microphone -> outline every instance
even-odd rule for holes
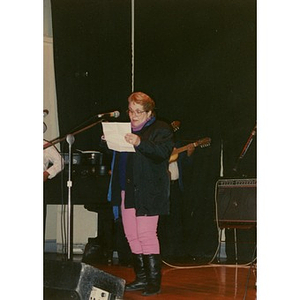
[[[98,118],[102,118],[104,116],[108,116],[114,118],[118,118],[120,116],[120,112],[118,111],[113,111],[115,112],[111,112],[99,114],[97,116]]]
[[[73,135],[72,134],[68,134],[66,137],[66,140],[70,146],[71,145],[74,143],[75,139]]]
[[[43,117],[46,117],[49,113],[50,112],[46,109],[44,109],[43,112]]]

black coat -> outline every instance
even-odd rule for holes
[[[136,216],[149,216],[167,214],[169,213],[170,178],[168,170],[169,158],[174,146],[172,129],[170,125],[164,122],[157,120],[149,126],[146,125],[141,131],[137,133],[141,139],[140,145],[136,148],[136,152],[132,152],[128,153],[126,167],[125,208],[136,208]],[[120,153],[117,152],[113,169],[111,192],[111,200],[113,205],[121,205],[121,190],[119,180],[119,167]]]

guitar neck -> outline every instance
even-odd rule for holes
[[[188,147],[192,145],[195,147],[196,147],[198,146],[194,143],[191,143],[189,144],[179,148],[175,148],[172,153],[174,156],[174,154],[178,154],[188,150]]]
[[[199,146],[204,147],[206,147],[210,145],[211,139],[207,137],[207,138],[202,139],[198,141],[191,143],[179,148],[174,148],[170,157],[169,162],[173,162],[173,161],[177,160],[179,152],[180,153],[186,151],[192,146],[195,148]]]

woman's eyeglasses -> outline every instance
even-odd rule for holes
[[[126,112],[128,113],[126,114],[132,114],[130,115],[136,114],[134,115],[139,116],[146,112],[147,111],[143,111],[139,110],[134,111],[130,109],[129,108]]]

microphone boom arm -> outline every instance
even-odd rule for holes
[[[43,145],[43,149],[47,149],[47,148],[65,140],[69,134],[68,134],[63,137],[59,137],[54,139]],[[70,134],[73,135],[73,136],[86,130],[102,122],[103,120],[101,119],[83,128],[72,133]]]

